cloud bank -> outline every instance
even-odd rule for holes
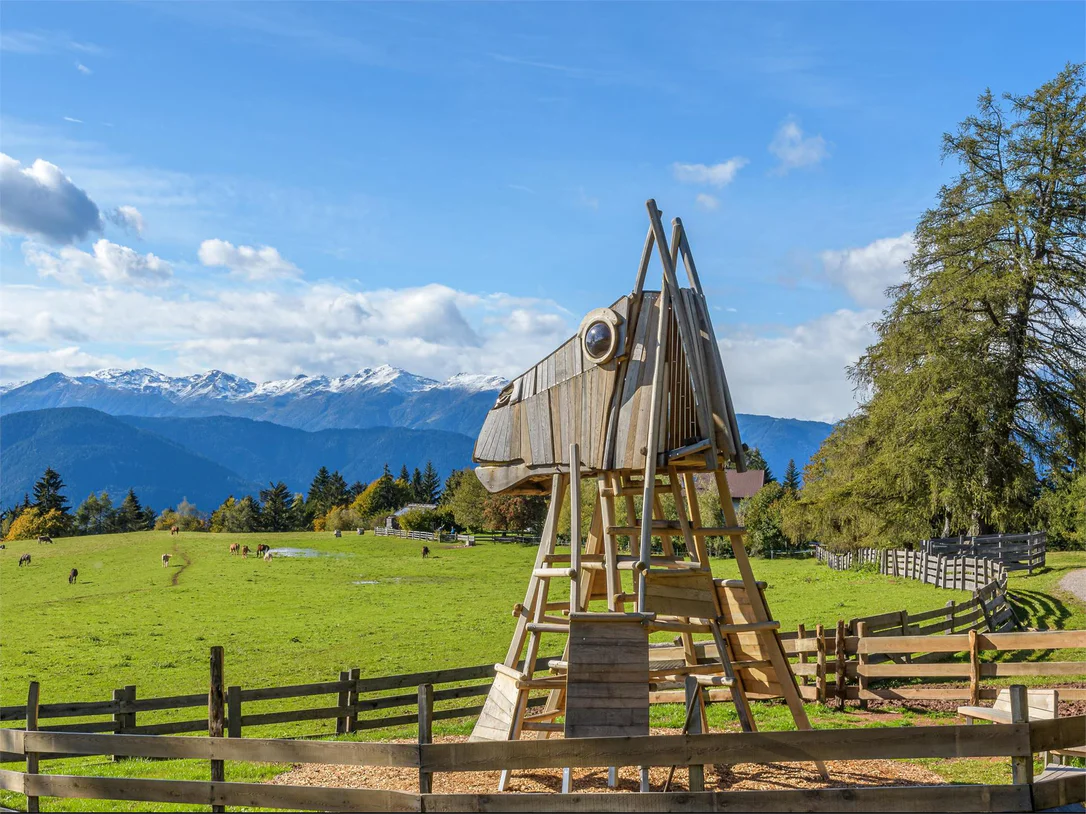
[[[76,242],[101,229],[102,221],[100,211],[84,190],[78,187],[54,164],[38,158],[30,167],[23,167],[22,163],[0,152],[0,224],[6,231],[39,238],[51,243],[62,244]]]

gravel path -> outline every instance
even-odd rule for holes
[[[1086,569],[1081,569],[1072,572],[1063,578],[1059,585],[1060,588],[1072,594],[1085,604],[1086,602]]]

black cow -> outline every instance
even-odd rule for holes
[[[68,578],[69,584],[75,584],[77,580],[78,574],[78,570],[74,568],[71,570]]]

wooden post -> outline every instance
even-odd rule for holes
[[[705,734],[702,728],[702,693],[696,676],[688,675],[685,680],[685,694],[688,728],[689,734]],[[704,792],[704,765],[692,765],[688,766],[688,791],[693,792]]]
[[[40,697],[40,687],[38,682],[33,681],[29,683],[26,717],[26,730],[29,732],[38,730],[38,717]],[[26,751],[26,773],[32,775],[38,774],[39,768],[39,759],[36,753]],[[26,800],[26,812],[39,812],[39,797],[27,795]]]
[[[420,746],[432,743],[433,703],[433,684],[424,684],[418,686],[418,742]],[[419,768],[419,794],[432,794],[432,773]]]
[[[835,642],[836,695],[838,708],[843,708],[845,701],[846,667],[845,640],[845,620],[839,619],[837,623]]]
[[[950,635],[954,633],[955,621],[955,610],[956,604],[954,600],[950,600],[946,603],[947,615],[949,625],[945,635]]]
[[[335,734],[339,735],[346,734],[348,714],[345,708],[348,706],[349,690],[341,690],[338,695],[337,705],[341,711],[340,715],[336,718],[335,729]],[[339,682],[348,682],[350,677],[349,670],[340,671],[339,678]]]
[[[825,630],[823,624],[818,624],[816,630],[816,681],[817,699],[820,704],[825,705],[827,700],[826,671],[826,649]]]
[[[800,623],[797,629],[797,643],[802,642],[805,638],[806,633],[804,624]],[[799,654],[800,664],[807,664],[809,660],[808,654],[802,649]],[[810,684],[810,677],[805,673],[802,678],[802,683],[806,686]]]
[[[1027,688],[1023,685],[1012,685],[1009,689],[1011,712],[1011,722],[1015,724],[1028,723],[1029,718],[1028,697]],[[1031,784],[1033,780],[1033,756],[1029,755],[1011,758],[1012,780],[1013,784]]]
[[[229,686],[227,694],[227,709],[228,737],[233,738],[242,738],[241,712],[241,686]]]
[[[868,680],[866,672],[866,668],[868,656],[858,652],[857,659],[857,667],[859,695],[860,696],[859,705],[861,709],[867,709],[867,701],[864,695],[868,688]],[[856,627],[856,633],[861,643],[866,634],[867,623],[863,621],[858,621]],[[858,646],[857,651],[861,650]]]
[[[571,574],[570,591],[570,611],[579,613],[582,609],[580,605],[581,553],[582,542],[581,535],[581,512],[582,508],[581,495],[579,452],[579,445],[574,443],[569,446],[570,476],[570,539],[571,553],[570,570]]]
[[[208,737],[223,737],[225,725],[224,660],[224,651],[222,646],[213,646],[210,651],[210,677],[208,701]],[[225,780],[225,765],[223,760],[211,760],[210,765],[210,778],[212,782]],[[212,805],[212,812],[225,812],[225,806],[218,805]]]
[[[970,660],[970,705],[975,706],[979,703],[980,677],[978,644],[977,639],[977,633],[975,629],[970,629],[968,634],[969,638]]]
[[[349,675],[349,679],[351,682],[351,688],[348,692],[348,706],[350,709],[348,716],[346,730],[348,734],[357,730],[358,712],[357,708],[358,702],[358,682],[360,678],[360,668],[350,668]]]
[[[130,705],[134,704],[136,700],[136,685],[128,685],[124,688],[125,692],[125,702]],[[124,721],[124,729],[134,729],[136,725],[136,712],[134,710],[127,712]]]
[[[118,710],[113,713],[113,717],[114,731],[119,732],[123,730],[126,715]],[[112,700],[118,704],[123,704],[125,697],[125,692],[124,688],[113,689]],[[114,754],[111,759],[114,762],[120,761],[125,756]]]

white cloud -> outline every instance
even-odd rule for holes
[[[142,236],[145,229],[145,221],[143,215],[136,207],[124,205],[117,208],[107,213],[106,217],[113,223],[126,231],[131,232],[138,236]]]
[[[905,264],[914,252],[913,236],[910,231],[900,236],[879,239],[863,247],[821,252],[820,256],[826,275],[831,282],[844,288],[859,305],[867,307],[882,307],[886,302],[885,289],[903,281],[906,274]]]
[[[93,254],[68,246],[55,251],[30,242],[24,243],[23,250],[28,265],[36,268],[41,276],[52,278],[69,285],[85,281],[101,280],[111,284],[131,284],[140,285],[164,282],[172,276],[172,268],[169,263],[150,253],[142,255],[130,248],[113,243],[103,238],[94,243]]]
[[[707,193],[699,193],[696,197],[696,203],[703,208],[707,210],[714,210],[718,208],[720,203],[719,199]]]
[[[79,42],[74,40],[64,32],[54,31],[25,31],[13,30],[0,33],[0,50],[15,53],[30,55],[50,54],[65,51],[93,54],[103,54],[103,49],[91,43]]]
[[[85,75],[89,75],[93,73],[91,69],[85,65],[79,62],[75,64],[76,69],[81,73]]]
[[[251,280],[266,280],[281,277],[299,276],[301,272],[297,266],[283,258],[275,248],[267,246],[258,247],[244,246],[235,246],[229,242],[217,239],[203,241],[199,248],[198,256],[202,265],[226,267],[233,273],[241,275]]]
[[[84,374],[107,367],[122,366],[131,366],[131,363],[112,356],[101,356],[84,352],[77,346],[70,346],[41,351],[16,351],[0,348],[0,379],[6,382],[29,381],[56,371],[62,371],[72,375]]]
[[[806,136],[795,120],[787,120],[780,126],[768,148],[780,161],[777,171],[783,174],[791,169],[817,164],[828,156],[827,143],[821,135]]]
[[[265,289],[207,288],[186,290],[181,283],[167,292],[129,286],[4,286],[0,298],[0,324],[5,326],[4,346],[19,351],[31,346],[55,347],[76,344],[87,354],[104,355],[120,344],[136,359],[169,358],[163,366],[182,372],[221,368],[259,381],[305,373],[337,374],[386,363],[440,379],[465,370],[517,375],[573,334],[578,320],[550,301],[497,294],[472,294],[440,285],[358,292],[329,283],[303,284],[286,293]],[[83,275],[86,257],[71,259]]]
[[[54,164],[38,158],[30,167],[23,168],[20,162],[0,152],[0,225],[4,230],[24,235],[40,237],[52,243],[70,243],[84,238],[91,232],[101,229],[101,216],[98,208],[83,189],[79,188]]]
[[[71,123],[77,123],[82,124],[83,120],[67,116],[63,116],[63,120]]]
[[[716,165],[673,163],[673,171],[676,179],[685,183],[707,184],[718,187],[723,187],[731,183],[740,169],[749,163],[748,159],[741,157],[734,157]]]
[[[855,393],[844,371],[877,339],[870,324],[880,315],[875,309],[855,310],[843,309],[769,335],[750,333],[720,338],[723,362],[737,410],[741,412],[826,421],[841,420],[856,408]]]

